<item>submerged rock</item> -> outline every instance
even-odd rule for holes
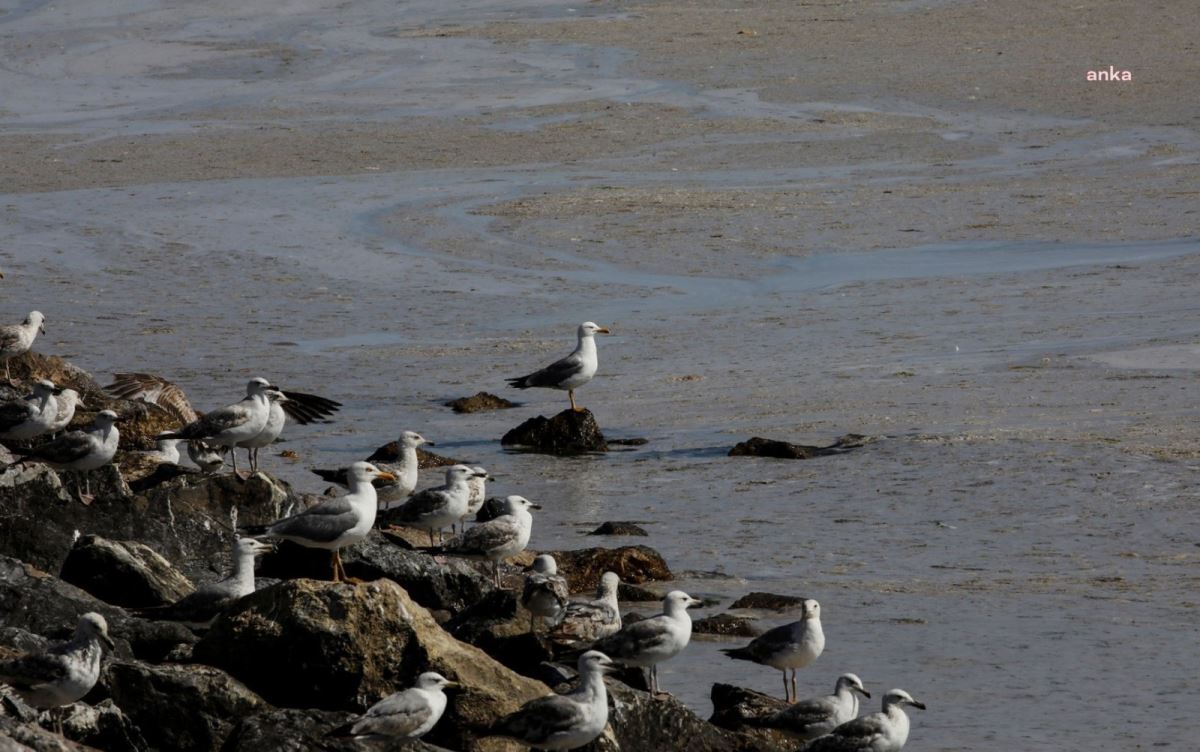
[[[126,608],[140,608],[172,603],[195,590],[192,583],[172,566],[169,562],[148,546],[132,541],[112,541],[97,535],[85,535],[77,541],[68,554],[60,574],[64,581],[76,585],[106,602]]]
[[[648,533],[642,528],[633,522],[621,521],[606,521],[598,527],[587,534],[594,536],[600,535],[613,536],[648,536]]]
[[[757,609],[783,611],[802,608],[805,599],[801,597],[775,594],[755,591],[741,597],[729,606],[729,610],[738,609]]]
[[[455,413],[471,413],[516,407],[517,403],[487,392],[479,392],[472,396],[460,398],[447,402],[446,406],[451,407]]]
[[[568,409],[548,419],[541,415],[530,419],[504,434],[500,443],[505,446],[517,446],[536,452],[558,455],[568,455],[592,452],[606,452],[609,448],[590,410],[575,411]]]
[[[756,627],[753,619],[723,613],[699,619],[694,620],[692,630],[694,634],[703,634],[748,637],[757,637],[762,631]]]
[[[755,437],[735,445],[727,456],[752,456],[787,459],[805,459],[842,453],[859,448],[875,440],[873,438],[856,434],[847,434],[828,446],[813,446]]]

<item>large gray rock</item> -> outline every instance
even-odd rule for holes
[[[95,535],[86,535],[77,540],[63,564],[60,576],[64,581],[74,584],[106,602],[126,608],[142,608],[172,603],[193,591],[195,587],[164,558],[148,546],[134,541],[114,541]]]
[[[619,682],[609,682],[610,704],[610,735],[604,736],[579,749],[590,752],[663,752],[668,750],[683,752],[745,752],[770,749],[757,746],[752,740],[717,727],[698,717],[684,705],[672,697],[654,699],[646,692],[632,689]]]
[[[149,749],[138,728],[110,698],[91,705],[81,701],[67,707],[63,721],[63,730],[64,736],[79,743],[109,752],[142,752]]]

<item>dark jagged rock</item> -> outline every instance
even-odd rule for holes
[[[69,706],[63,719],[64,736],[85,745],[110,752],[140,752],[148,747],[138,728],[110,698],[93,705],[78,703]]]
[[[730,605],[728,609],[757,609],[783,611],[802,608],[804,599],[800,597],[775,594],[755,591],[743,596]]]
[[[751,456],[790,459],[809,459],[817,457],[843,453],[866,445],[875,439],[857,434],[847,434],[828,446],[813,446],[755,437],[735,445],[730,451],[728,456]]]
[[[665,595],[651,589],[628,583],[623,582],[618,585],[618,600],[622,602],[657,602],[662,600]]]
[[[530,614],[520,604],[515,591],[494,591],[454,617],[443,626],[454,638],[476,646],[501,663],[520,674],[541,680],[547,676],[541,664],[554,658],[548,643],[530,632]]]
[[[606,521],[598,527],[586,534],[596,536],[596,535],[617,536],[648,536],[648,533],[642,528],[633,522],[621,521]]]
[[[483,728],[529,699],[548,693],[547,687],[510,671],[478,649],[454,639],[435,622],[429,611],[413,601],[401,587],[386,579],[359,585],[298,580],[286,582],[243,598],[233,609],[222,616],[194,650],[195,659],[224,668],[274,705],[360,711],[389,693],[411,685],[417,674],[430,669],[466,685],[431,736],[432,741],[462,750],[472,740],[471,729]]]
[[[641,437],[633,437],[627,438],[607,439],[607,443],[610,448],[614,446],[627,446],[632,447],[643,446],[649,443],[648,439]]]
[[[106,397],[106,402],[102,403],[103,409],[111,409],[119,415],[118,426],[120,433],[120,449],[127,452],[151,450],[155,448],[158,434],[182,427],[180,418],[172,412],[156,404],[138,400],[111,399]],[[94,407],[93,397],[88,396],[87,404],[97,410],[102,408]]]
[[[252,715],[241,720],[222,748],[222,752],[310,752],[315,749],[330,752],[360,752],[368,747],[362,743],[346,737],[329,736],[330,732],[347,723],[355,716],[351,713],[310,709],[278,709]],[[389,740],[385,748],[390,752],[448,752],[421,740]]]
[[[709,722],[719,727],[737,732],[744,737],[757,742],[760,749],[781,750],[798,750],[803,743],[779,731],[761,726],[761,720],[789,706],[785,701],[759,692],[727,684],[718,683],[713,685],[711,696],[714,710]]]
[[[103,405],[109,401],[100,384],[87,372],[73,365],[61,357],[30,351],[8,361],[10,372],[13,380],[27,386],[40,379],[49,379],[59,387],[75,389],[90,407],[94,402]],[[105,408],[92,406],[97,410]]]
[[[366,581],[388,578],[401,585],[415,601],[428,608],[436,610],[442,609],[457,613],[494,590],[492,582],[463,559],[449,558],[441,565],[428,554],[403,548],[392,543],[379,531],[372,531],[364,541],[343,550],[342,559],[348,575]],[[330,552],[282,542],[275,551],[263,557],[257,573],[263,577],[331,579]]]
[[[645,692],[632,689],[614,681],[609,686],[613,706],[610,712],[610,726],[617,745],[604,736],[579,749],[586,752],[657,752],[665,750],[686,750],[690,752],[747,752],[755,748],[747,739],[724,729],[719,728],[698,717],[675,698],[655,699]]]
[[[462,460],[446,457],[430,452],[418,447],[416,451],[418,458],[418,468],[423,469],[463,464]],[[392,463],[399,462],[401,458],[400,447],[398,441],[393,441],[378,447],[366,460],[370,462],[385,462]]]
[[[446,406],[451,407],[455,413],[471,413],[512,408],[519,405],[499,396],[486,392],[479,392],[472,396],[460,398],[447,402]]]
[[[570,592],[594,591],[604,571],[613,571],[625,582],[635,583],[669,580],[673,577],[665,561],[658,552],[647,546],[628,546],[616,548],[591,548],[578,550],[545,552],[554,556],[561,575],[567,578]]]
[[[505,434],[501,440],[501,445],[521,447],[530,451],[556,455],[569,455],[593,452],[607,452],[608,446],[591,412],[585,409],[578,412],[568,409],[549,419],[539,416],[529,419]]]
[[[194,586],[165,559],[148,546],[132,541],[112,541],[96,535],[85,535],[78,540],[67,555],[60,574],[64,581],[76,585],[106,602],[126,608],[140,608],[173,603],[194,590]]]
[[[231,732],[237,719],[270,708],[261,698],[235,679],[216,667],[197,665],[148,665],[140,662],[114,661],[107,668],[107,685],[114,701],[138,725],[150,748],[166,750],[217,751]]]
[[[693,626],[692,630],[694,634],[703,634],[748,637],[757,637],[762,631],[756,627],[753,619],[722,613],[693,621]]]

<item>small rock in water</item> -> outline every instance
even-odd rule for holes
[[[738,599],[728,609],[760,609],[782,611],[801,608],[805,599],[801,597],[782,595],[760,592],[752,592]]]
[[[855,434],[847,434],[828,446],[813,446],[755,437],[734,446],[730,451],[728,456],[752,456],[789,459],[805,459],[843,453],[863,446],[872,442],[873,438]]]
[[[566,455],[608,451],[608,446],[591,412],[585,409],[577,412],[567,409],[548,419],[543,416],[531,418],[505,434],[500,441],[503,446],[519,446],[535,452],[558,455]]]
[[[762,633],[754,624],[754,620],[747,618],[726,613],[722,613],[693,621],[693,633],[730,636],[754,637]]]
[[[613,549],[595,548],[567,551],[545,551],[554,556],[561,574],[567,578],[571,592],[593,591],[605,571],[614,571],[624,582],[639,583],[674,579],[663,557],[655,550],[647,546],[628,546]]]
[[[444,403],[456,413],[471,413],[517,407],[516,403],[487,392],[480,392],[470,397],[460,398]]]
[[[663,598],[663,594],[638,585],[623,582],[618,585],[618,600],[622,602],[660,602]]]
[[[642,528],[633,522],[621,521],[608,521],[603,523],[593,531],[586,534],[589,535],[637,536],[648,536],[648,533]]]

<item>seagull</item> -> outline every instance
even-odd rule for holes
[[[89,612],[80,616],[72,640],[49,647],[43,653],[31,653],[0,662],[0,682],[11,686],[29,705],[41,709],[56,708],[79,701],[93,688],[99,677],[102,652],[101,644],[112,650],[116,647],[108,634],[107,622],[101,614]],[[61,717],[57,723],[61,734]]]
[[[71,388],[65,388],[55,395],[56,407],[56,415],[49,432],[53,434],[65,429],[74,418],[75,412],[78,407],[87,408],[78,392]]]
[[[257,437],[266,426],[270,412],[270,392],[275,390],[265,378],[257,377],[247,383],[247,396],[239,402],[210,412],[177,430],[160,433],[157,438],[179,438],[189,440],[201,440],[215,447],[225,446],[232,449],[241,442]],[[239,475],[236,464],[236,452],[231,452],[234,474]]]
[[[396,483],[386,486],[377,486],[377,491],[386,488],[389,499],[380,501],[380,510],[386,510],[398,505],[414,491],[418,481],[419,461],[416,448],[423,445],[435,446],[435,443],[426,439],[416,432],[406,430],[401,433],[397,442],[400,449],[400,462],[396,464],[376,462],[377,466],[396,476]],[[323,469],[314,468],[310,471],[329,482],[347,486],[348,468],[342,467],[334,469]]]
[[[589,644],[618,632],[623,625],[618,605],[618,590],[620,579],[616,573],[609,571],[602,575],[597,591],[595,600],[568,603],[564,617],[551,633],[551,638],[562,644],[585,643]]]
[[[668,593],[664,600],[663,613],[625,626],[620,631],[595,643],[593,647],[623,664],[649,668],[649,683],[651,695],[658,697],[660,693],[657,678],[657,664],[678,655],[690,641],[692,622],[687,612],[687,607],[700,605],[701,601],[690,596],[684,592],[676,590]]]
[[[194,440],[187,442],[187,453],[190,460],[206,475],[217,472],[225,463],[221,452],[202,441]]]
[[[431,545],[434,545],[434,530],[438,531],[439,542],[441,542],[443,529],[457,521],[466,513],[470,492],[469,479],[475,475],[475,471],[464,465],[454,465],[447,469],[445,485],[422,490],[414,495],[389,516],[389,520],[401,525],[423,529],[429,532]]]
[[[537,750],[570,750],[584,746],[602,734],[608,723],[608,706],[607,689],[603,679],[604,672],[615,670],[616,664],[602,652],[590,650],[580,656],[577,663],[580,679],[579,684],[571,693],[538,698],[526,703],[517,711],[500,719],[487,732],[487,736],[502,736],[517,740]]]
[[[160,439],[156,440],[156,448],[152,450],[137,452],[138,455],[148,462],[156,464],[179,464],[181,456],[177,445],[183,441],[182,439]]]
[[[435,672],[425,672],[418,676],[414,687],[391,694],[369,708],[363,715],[335,734],[360,739],[385,740],[391,738],[415,739],[421,737],[433,728],[441,718],[447,706],[447,698],[442,690],[462,686]]]
[[[609,330],[589,321],[579,325],[577,332],[577,344],[575,350],[565,357],[542,369],[522,377],[507,379],[510,386],[522,389],[533,387],[553,388],[567,391],[572,410],[578,412],[583,411],[575,403],[574,390],[587,383],[594,377],[598,367],[598,362],[594,334],[610,334]]]
[[[805,752],[899,752],[904,746],[908,737],[911,722],[902,707],[908,705],[924,710],[926,706],[912,698],[909,693],[901,689],[892,689],[887,692],[882,701],[882,711],[849,721],[837,727],[827,735],[816,738],[805,747]]]
[[[486,500],[486,482],[493,479],[482,466],[476,466],[471,468],[475,475],[468,482],[470,490],[466,515],[458,520],[460,530],[465,530],[465,521],[467,516],[476,515]],[[452,525],[452,533],[454,529]]]
[[[530,633],[535,632],[535,619],[549,620],[553,624],[564,614],[569,601],[569,590],[565,578],[557,574],[557,564],[553,556],[545,553],[536,557],[531,566],[532,572],[526,576],[520,602],[530,613]]]
[[[31,311],[22,324],[0,326],[0,359],[5,363],[6,379],[9,384],[13,384],[9,369],[9,360],[29,351],[39,332],[45,334],[44,324],[45,318],[41,312]]]
[[[533,519],[528,509],[542,509],[522,496],[511,495],[505,498],[506,513],[492,520],[474,526],[441,548],[432,552],[491,561],[496,588],[502,588],[499,571],[499,562],[523,551],[529,543]]]
[[[848,673],[838,676],[833,695],[810,698],[791,705],[758,721],[758,725],[781,730],[801,740],[806,741],[828,733],[838,726],[856,718],[859,710],[858,694],[870,699],[870,693],[865,689],[857,674]]]
[[[33,386],[32,395],[25,398],[11,400],[0,405],[0,438],[12,440],[26,440],[35,438],[51,431],[57,417],[58,404],[54,394],[59,390],[52,381],[43,379],[36,382]]]
[[[86,473],[110,463],[115,455],[119,444],[119,431],[115,425],[117,414],[110,410],[103,410],[96,415],[93,425],[85,431],[69,431],[54,439],[33,448],[10,464],[17,464],[30,461],[43,463],[56,470],[68,470]],[[85,475],[86,491],[78,498],[87,505],[94,499],[90,492],[90,479]]]
[[[805,667],[821,655],[826,645],[820,619],[820,605],[815,599],[804,599],[803,604],[803,614],[801,620],[777,627],[756,638],[746,647],[721,650],[731,658],[750,661],[775,668],[783,672],[785,698],[790,704],[797,700],[796,670]],[[788,681],[788,669],[792,669],[790,691]]]
[[[220,614],[237,600],[255,591],[255,576],[254,567],[255,557],[271,550],[272,545],[247,537],[236,538],[232,550],[233,569],[229,576],[221,580],[203,585],[174,603],[168,605],[139,609],[135,612],[138,617],[156,621],[177,621],[192,629],[208,629]]]
[[[333,580],[338,582],[346,578],[340,557],[340,549],[365,539],[374,524],[377,508],[377,495],[371,480],[378,478],[394,480],[394,476],[366,462],[356,462],[351,466],[350,493],[340,497],[328,498],[298,514],[265,525],[242,528],[250,535],[260,535],[288,540],[307,547],[332,550]]]
[[[269,409],[268,418],[263,428],[256,436],[237,443],[238,447],[247,449],[247,460],[250,466],[251,474],[258,471],[258,449],[271,445],[281,435],[287,416],[283,406],[289,399],[281,391],[273,390],[268,393]]]

